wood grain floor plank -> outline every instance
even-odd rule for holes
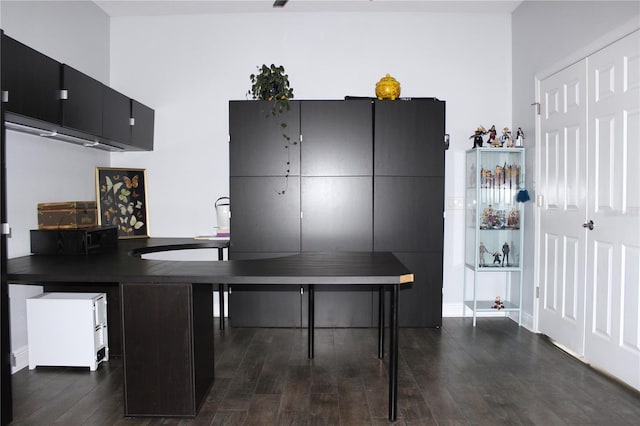
[[[178,425],[274,425],[281,426],[329,425],[333,426],[388,425],[388,351],[384,360],[377,359],[377,329],[317,329],[315,359],[307,359],[306,329],[264,329],[228,327],[224,332],[216,332],[214,342],[216,368],[214,383],[195,418],[123,418],[122,361],[116,357],[102,364],[96,372],[74,368],[41,368],[18,371],[12,378],[14,393],[14,425]],[[563,352],[542,336],[530,333],[507,319],[482,319],[474,329],[470,319],[445,318],[441,329],[408,328],[400,330],[398,420],[393,426],[436,425],[636,425],[640,416],[640,394],[603,375]]]

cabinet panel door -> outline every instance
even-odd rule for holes
[[[130,123],[131,113],[131,107],[130,98],[108,87],[103,85],[102,118],[102,136],[110,140],[129,144],[131,140],[131,127]]]
[[[301,327],[301,300],[302,296],[299,287],[290,285],[253,285],[249,284],[239,285],[233,284],[229,296],[229,317],[230,325],[234,327]],[[280,252],[257,253],[239,252],[230,250],[230,260],[271,258],[297,254]]]
[[[290,101],[290,109],[285,111],[281,114],[271,115],[272,102],[264,101],[230,101],[229,105],[230,159],[230,176],[274,176],[299,175],[299,137],[300,133],[299,112],[299,102]]]
[[[129,283],[122,283],[120,287],[122,304],[123,330],[125,388],[125,415],[167,415],[180,416],[195,415],[194,392],[191,284]],[[170,370],[172,374],[159,374]],[[149,354],[147,348],[154,348]]]
[[[432,99],[415,99],[408,101],[375,101],[375,174],[391,176],[444,176],[444,162],[445,102]]]
[[[372,177],[303,177],[301,193],[302,217],[302,237],[301,246],[303,251],[351,251],[355,250],[370,251],[372,247]]]
[[[422,252],[412,253],[394,252],[393,254],[408,268],[414,273],[414,282],[408,285],[400,287],[400,296],[398,316],[398,326],[403,327],[442,327],[442,252]],[[385,290],[385,324],[389,324],[389,292]],[[373,299],[374,306],[378,306],[378,290],[374,288]],[[375,324],[378,324],[378,310],[374,309],[373,314]]]
[[[300,248],[300,178],[292,176],[286,180],[281,177],[230,177],[231,216],[230,223],[233,238],[231,243],[234,250],[242,252],[269,251],[299,252]],[[288,186],[287,192],[281,194],[284,184]]]
[[[63,65],[63,89],[67,90],[68,98],[62,102],[63,122],[63,126],[88,133],[92,135],[102,135],[102,83],[66,65]]]
[[[1,65],[2,90],[8,92],[8,102],[3,104],[5,111],[59,125],[61,119],[59,94],[60,86],[61,64],[50,58],[7,36],[3,36],[1,49]]]
[[[153,151],[154,135],[154,118],[155,114],[153,109],[133,99],[131,101],[131,117],[135,119],[134,124],[131,129],[131,142],[133,146],[142,150]]]
[[[442,323],[442,264],[443,260],[442,252],[418,252],[414,253],[394,252],[395,256],[414,273],[414,282],[408,286],[402,286],[399,295],[399,312],[398,322],[401,327],[440,327]],[[385,318],[388,324],[388,315],[389,303],[387,294],[386,307],[386,314]],[[373,296],[377,307],[377,291]],[[377,324],[377,308],[373,313]]]
[[[372,327],[376,325],[374,322],[374,305],[372,287],[364,285],[354,285],[352,286],[315,286],[315,301],[314,318],[316,327]],[[305,327],[308,323],[308,290],[304,297],[302,322]],[[377,304],[375,304],[375,312],[377,312]]]
[[[442,251],[443,244],[444,224],[443,216],[444,206],[444,177],[398,177],[376,176],[374,180],[374,251]]]
[[[333,176],[372,175],[373,147],[372,105],[370,100],[352,100],[348,101],[301,101],[301,129],[302,135],[301,158],[301,172],[303,176]]]

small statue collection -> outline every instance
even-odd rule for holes
[[[519,229],[520,221],[520,215],[519,210],[514,207],[507,214],[505,210],[496,210],[490,205],[483,210],[481,218],[480,228],[481,230],[496,229]]]
[[[479,247],[479,267],[488,267],[485,258],[486,253],[493,256],[493,263],[489,266],[498,267],[507,267],[511,266],[509,259],[510,251],[510,247],[506,241],[502,246],[502,256],[499,251],[489,251],[485,245],[484,242],[480,242]]]
[[[517,128],[515,141],[512,135],[511,130],[507,127],[504,128],[501,136],[497,138],[497,132],[494,124],[488,131],[483,126],[479,126],[475,131],[473,135],[468,138],[473,140],[473,148],[479,147],[483,147],[484,143],[486,142],[488,146],[495,147],[505,147],[509,148],[518,147],[524,147],[524,133],[520,127]],[[487,139],[483,138],[488,135]]]

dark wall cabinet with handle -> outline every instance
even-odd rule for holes
[[[61,77],[61,67],[60,63],[9,37],[3,35],[1,41],[1,71],[2,99],[4,110],[25,118],[56,124],[61,124],[61,108],[59,96]]]
[[[275,256],[307,251],[392,251],[415,272],[415,283],[401,291],[400,325],[440,327],[442,315],[442,273],[444,189],[444,143],[445,103],[435,98],[391,101],[377,101],[366,99],[335,101],[290,101],[291,108],[282,115],[270,115],[271,103],[262,101],[230,101],[230,131],[231,259]],[[305,288],[301,287],[299,294],[291,294],[272,304],[279,293],[262,288],[234,286],[230,298],[230,319],[233,326],[298,326],[306,324],[307,302]],[[357,288],[338,291],[321,287],[316,293],[315,319],[318,326],[372,326],[377,324],[378,288]]]
[[[51,138],[108,150],[153,150],[154,111],[66,64],[62,64],[31,48],[3,34],[1,49],[2,101],[6,112],[5,117],[7,128],[36,134],[48,134]]]

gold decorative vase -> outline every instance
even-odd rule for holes
[[[400,83],[394,78],[389,74],[385,74],[387,75],[379,80],[376,84],[375,92],[376,96],[379,100],[387,99],[394,100],[400,96]]]

